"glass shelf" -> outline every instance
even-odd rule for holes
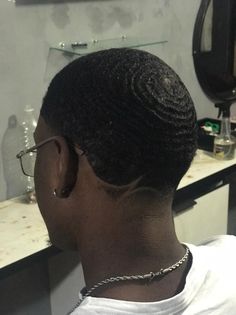
[[[50,47],[49,52],[46,69],[45,76],[45,81],[50,81],[55,74],[67,64],[77,58],[84,55],[101,50],[113,48],[142,48],[148,46],[163,45],[167,43],[166,39],[158,41],[157,39],[147,37],[143,38],[136,38],[134,37],[130,38],[123,36],[120,38],[102,40],[86,41],[81,42],[81,41],[70,43],[71,44],[61,42],[58,46]]]
[[[167,41],[158,41],[154,39],[146,38],[128,38],[124,36],[122,37],[117,39],[96,40],[89,42],[76,42],[69,44],[61,43],[56,47],[52,47],[49,49],[53,50],[57,50],[62,52],[66,54],[75,54],[79,56],[81,56],[97,51],[105,49],[114,48],[137,48],[146,46],[150,46],[162,44],[167,43]]]

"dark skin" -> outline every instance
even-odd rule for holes
[[[162,268],[166,268],[181,259],[185,252],[184,247],[179,243],[174,230],[171,207],[172,201],[172,195],[159,200],[152,191],[146,191],[139,190],[126,193],[115,199],[109,195],[104,187],[109,188],[108,184],[97,178],[85,155],[81,155],[78,144],[76,160],[72,155],[67,143],[64,138],[59,136],[56,140],[45,145],[38,150],[35,172],[35,186],[39,207],[48,229],[51,242],[60,248],[78,250],[81,258],[87,288],[91,287],[98,282],[111,276],[145,274],[151,271],[156,272]],[[153,281],[148,283],[140,282],[122,282],[103,287],[94,293],[95,296],[134,301],[156,301],[168,298],[182,290],[187,271],[189,267],[188,263],[184,263],[181,267],[172,272],[159,281]],[[45,122],[40,116],[35,133],[36,144],[48,138],[57,135]],[[52,193],[56,188],[57,196]],[[144,194],[146,198],[140,198]]]

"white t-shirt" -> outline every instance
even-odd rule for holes
[[[236,315],[236,236],[218,236],[210,239],[201,246],[188,245],[193,257],[192,265],[187,276],[185,286],[183,291],[171,298],[162,301],[154,302],[133,302],[103,298],[87,297],[81,304],[72,314],[75,315],[125,315],[137,314],[142,315],[207,315]]]

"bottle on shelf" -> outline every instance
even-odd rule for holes
[[[230,111],[230,103],[223,103],[218,106],[220,110],[219,112],[219,116],[223,114],[221,122],[221,127],[220,134],[216,135],[214,141],[214,149],[213,154],[216,159],[223,160],[229,160],[234,158],[235,156],[235,148],[236,140],[234,136],[232,136],[231,132]]]
[[[23,127],[19,125],[16,115],[11,115],[8,120],[8,126],[3,136],[2,145],[2,153],[3,171],[4,177],[6,184],[6,195],[7,199],[8,199],[24,194],[24,188],[26,184],[26,179],[21,170],[20,165],[16,158],[17,153],[24,148],[24,131]]]
[[[24,110],[24,116],[23,121],[21,125],[23,129],[23,138],[24,144],[23,149],[28,149],[33,146],[35,144],[33,136],[37,123],[37,122],[34,115],[34,109],[30,106],[26,106]],[[25,191],[26,197],[28,202],[34,202],[35,200],[34,184],[34,180],[32,177],[28,176],[26,178],[26,184]],[[30,155],[30,153],[28,156],[27,163],[29,163],[28,168],[33,170],[34,168],[35,159],[34,154]]]

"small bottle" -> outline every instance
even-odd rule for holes
[[[34,114],[34,109],[30,106],[26,106],[24,110],[24,116],[23,121],[21,125],[23,127],[24,133],[23,140],[24,138],[24,145],[23,149],[28,149],[33,146],[35,144],[33,135],[37,124]],[[26,197],[28,202],[34,202],[35,197],[34,190],[34,180],[32,177],[28,176],[26,178],[27,183],[25,189]],[[29,163],[33,164],[29,166],[32,170],[34,167],[34,160],[33,158],[31,162],[29,159]]]
[[[223,115],[221,123],[221,130],[219,135],[215,136],[214,143],[214,151],[213,153],[215,158],[219,160],[229,160],[234,158],[235,154],[235,139],[231,134],[231,130],[230,117],[229,106],[228,108],[224,108],[222,109]]]
[[[24,192],[24,188],[26,184],[26,179],[21,170],[19,162],[16,158],[16,154],[24,148],[24,131],[23,127],[18,124],[17,118],[14,114],[8,118],[8,126],[3,136],[2,145],[2,153],[3,169],[4,177],[6,184],[6,195],[7,199],[22,195]]]

